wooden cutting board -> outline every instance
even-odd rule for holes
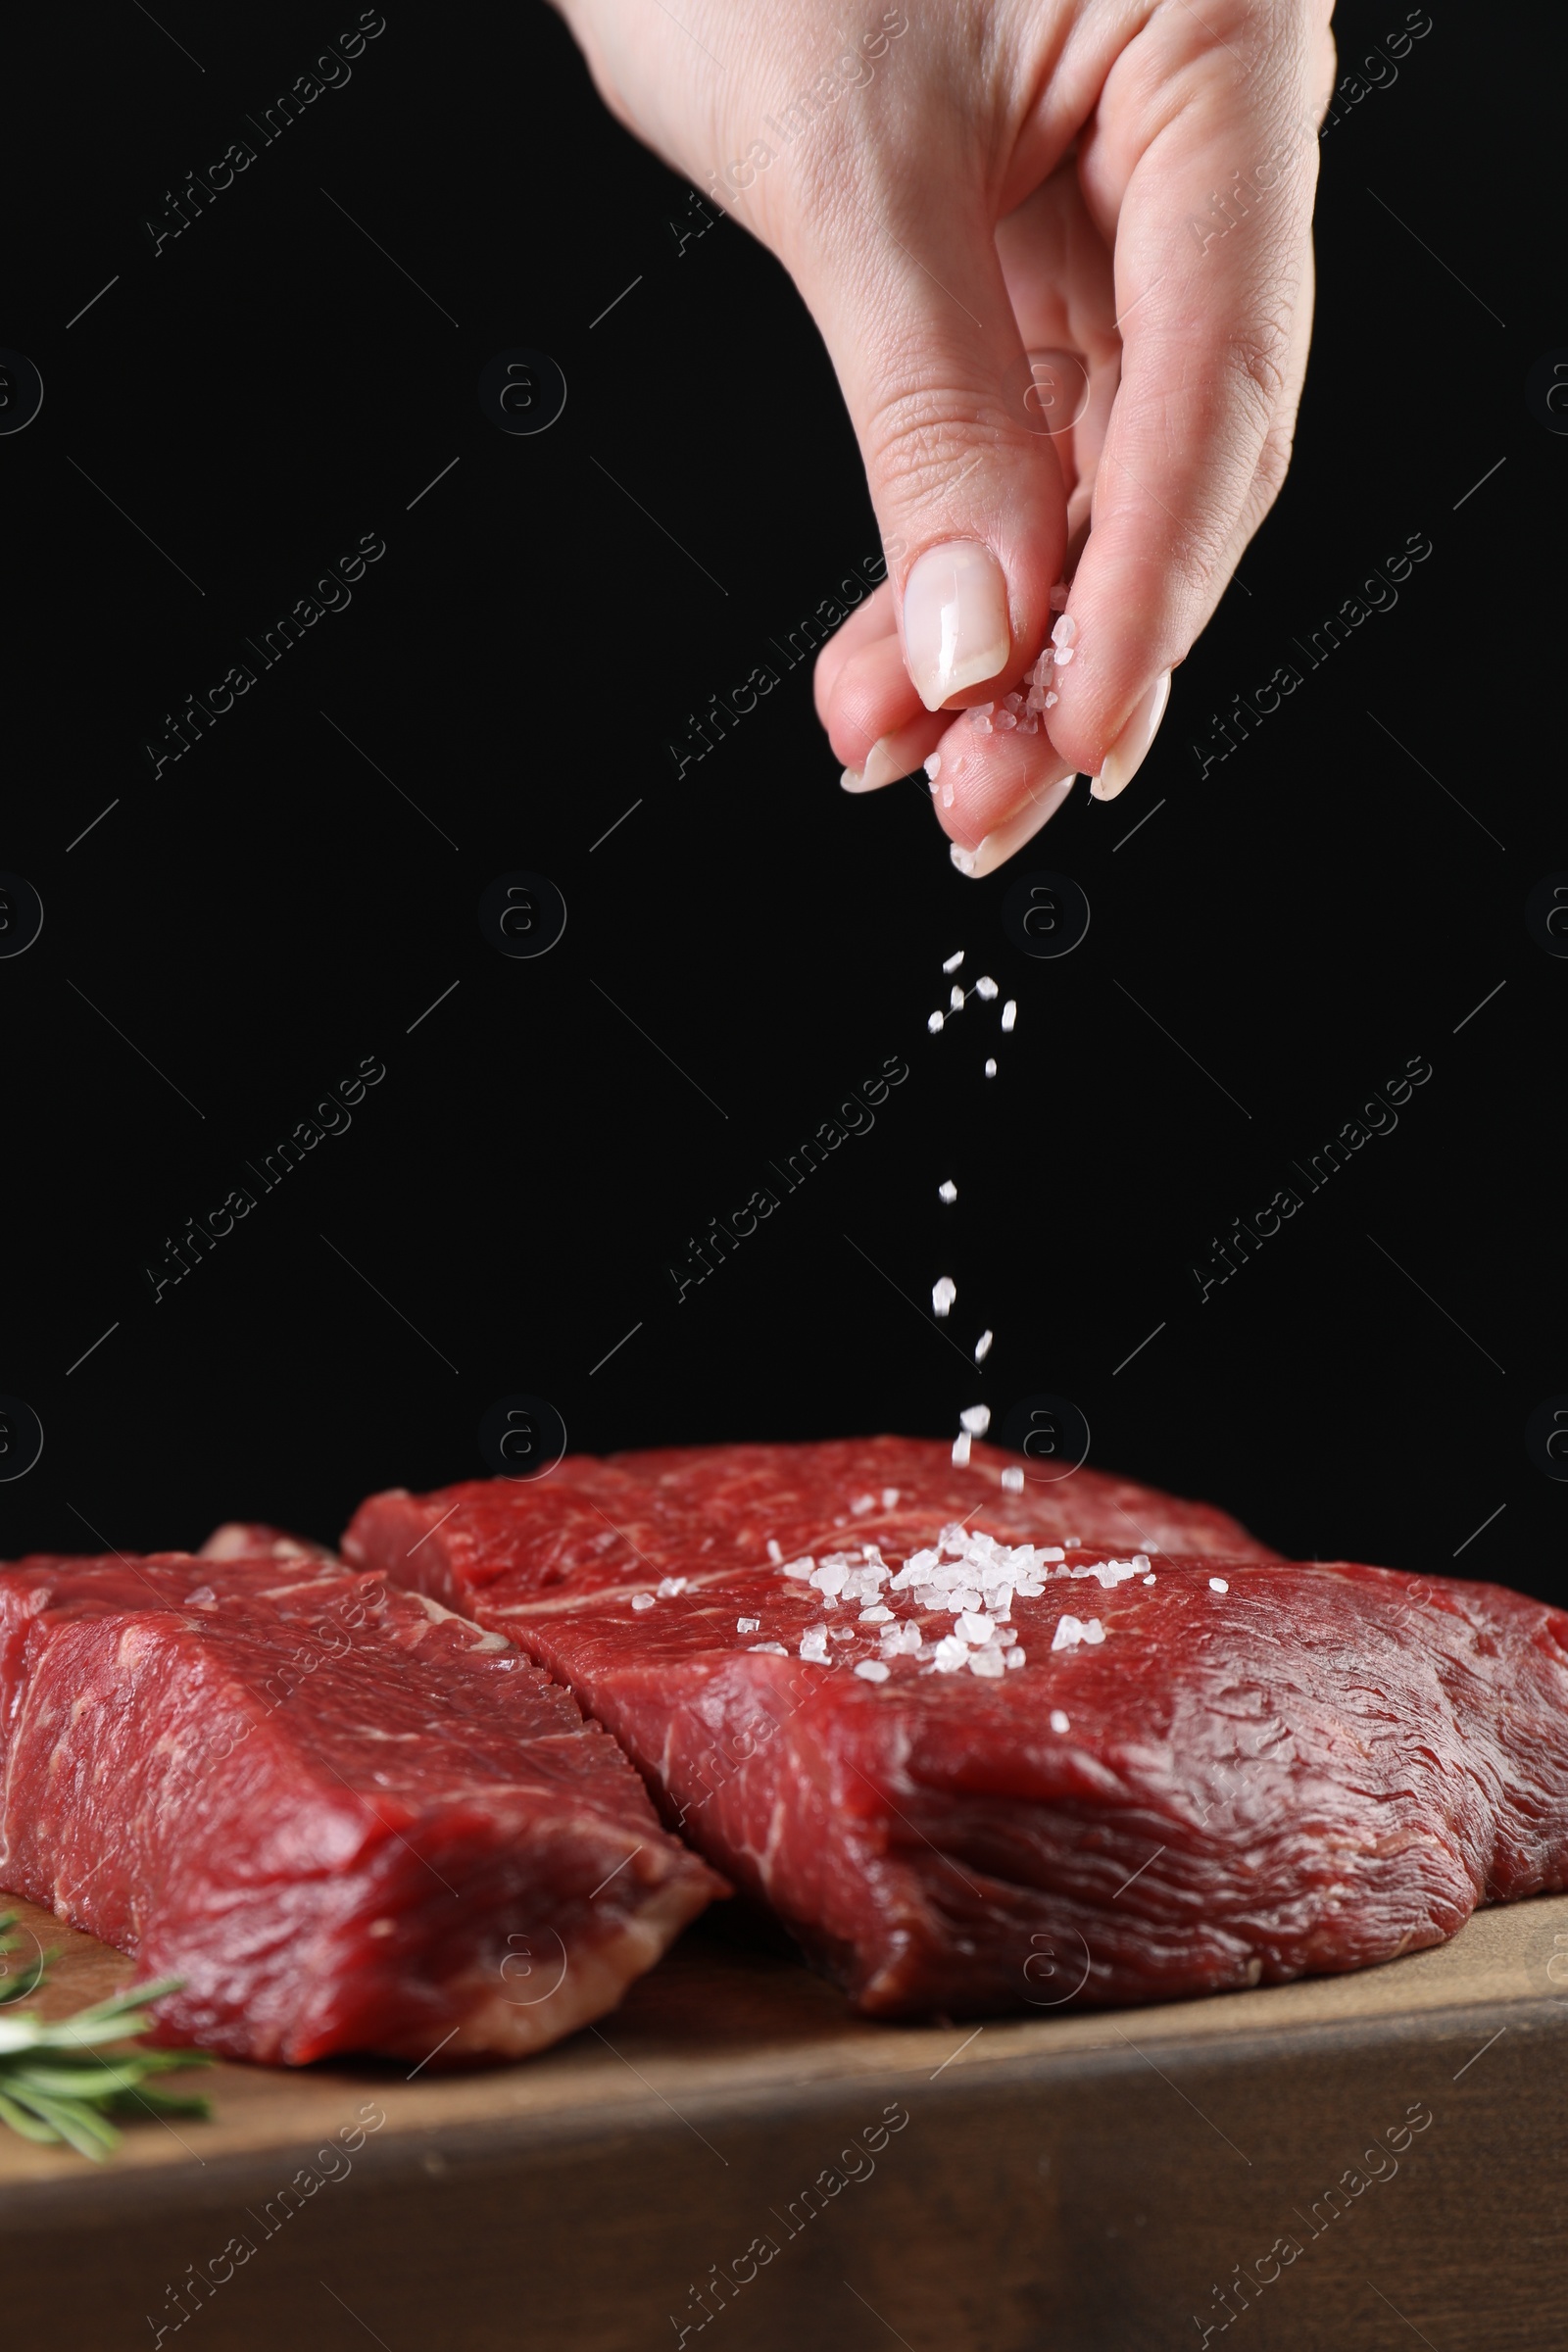
[[[1479,1914],[1450,1944],[1371,1972],[1137,2011],[1074,2013],[1045,2005],[1077,1975],[1042,1976],[1038,2013],[984,2025],[886,2026],[855,2018],[832,1988],[734,1922],[701,1923],[605,2024],[527,2064],[461,2075],[365,2062],[294,2073],[223,2064],[205,2076],[213,2121],[131,2126],[122,2155],[101,2168],[0,2132],[0,2303],[13,2340],[117,2345],[438,2347],[465,2352],[563,2345],[590,2352],[720,2341],[733,2352],[955,2346],[985,2352],[1116,2352],[1235,2340],[1245,2347],[1557,2348],[1568,2338],[1568,1896]],[[128,1961],[22,1904],[23,1921],[60,1955],[45,2005],[69,2010],[130,1979]]]

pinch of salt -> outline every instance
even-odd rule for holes
[[[1012,1493],[1021,1493],[1024,1486],[1024,1473],[1020,1467],[1010,1466],[1001,1472],[1001,1485],[1006,1491]]]
[[[928,1019],[928,1030],[932,1035],[939,1033],[945,1025],[943,1012],[939,1009],[932,1012]]]
[[[961,1410],[959,1416],[961,1427],[972,1436],[984,1437],[990,1425],[992,1411],[988,1405],[983,1403]]]
[[[760,1618],[750,1617],[741,1617],[737,1619],[736,1631],[741,1634],[760,1632]]]
[[[1015,1029],[1017,1010],[1016,1000],[1008,999],[1004,1005],[1001,1020],[1001,1025],[1004,1033],[1011,1034]]]
[[[985,1064],[985,1076],[989,1079],[995,1078],[998,1073],[998,1064],[994,1058],[988,1058]]]
[[[632,1610],[641,1612],[656,1606],[655,1596],[652,1592],[641,1592],[632,1596],[631,1603]]]
[[[1228,1593],[1229,1587],[1227,1581],[1218,1577],[1210,1577],[1208,1581],[1209,1589],[1218,1593]]]
[[[953,1279],[945,1275],[934,1284],[931,1295],[933,1310],[938,1317],[947,1317],[957,1296],[956,1287]]]
[[[857,1663],[853,1671],[857,1677],[872,1683],[881,1683],[889,1679],[891,1669],[887,1664],[875,1659],[865,1659]]]
[[[939,1197],[947,1205],[955,1202],[957,1197],[957,1189],[952,1180],[945,1180],[939,1188]]]
[[[1065,1735],[1070,1728],[1068,1715],[1062,1710],[1058,1708],[1052,1710],[1049,1718],[1051,1730],[1058,1735]]]
[[[960,967],[964,959],[964,953],[961,949],[944,961],[942,968],[945,973],[950,975]],[[933,773],[940,768],[940,758],[933,754],[932,760],[927,762],[927,771]]]
[[[964,1009],[965,997],[963,989],[956,983],[950,991],[950,1010],[956,1012]]]
[[[952,1458],[954,1466],[966,1466],[970,1460],[971,1439],[969,1433],[965,1432],[953,1442]]]
[[[994,1334],[989,1329],[984,1331],[975,1346],[974,1358],[977,1364],[984,1361],[992,1348]]]
[[[942,761],[940,754],[934,753],[924,761],[924,771],[933,784],[941,773]]]
[[[983,1002],[992,1002],[999,993],[997,983],[988,975],[983,975],[975,982],[975,992]]]

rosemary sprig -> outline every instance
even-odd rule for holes
[[[49,1958],[41,1952],[13,1979],[0,1980],[0,2122],[33,2142],[69,2144],[84,2156],[100,2163],[120,2145],[122,2135],[109,2117],[144,2114],[207,2117],[209,2101],[146,2087],[154,2076],[213,2062],[208,2052],[106,2049],[101,2045],[123,2042],[146,2031],[146,2007],[178,1987],[179,1979],[169,1979],[131,1988],[51,2024],[32,2014],[17,2014],[14,2005],[38,1988],[46,1974]],[[0,1914],[0,1954],[17,1948],[17,1913]]]

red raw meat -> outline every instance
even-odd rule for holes
[[[409,1555],[431,1590],[520,1643],[618,1738],[683,1832],[731,1880],[767,1902],[865,2011],[899,2014],[1145,2000],[1362,1967],[1449,1936],[1477,1905],[1568,1885],[1568,1617],[1507,1591],[1353,1565],[1281,1563],[1219,1515],[1088,1473],[1012,1495],[999,1486],[1007,1457],[977,1446],[968,1471],[949,1468],[945,1448],[886,1441],[817,1447],[739,1447],[567,1462],[544,1482],[477,1482],[419,1498],[395,1492],[362,1505],[343,1549],[366,1566]],[[995,1544],[954,1543],[938,1556],[945,1526],[960,1519]],[[1115,1532],[1128,1519],[1144,1537],[1141,1552]]]
[[[184,1989],[158,2003],[159,2036],[256,2060],[299,2064],[350,2049],[404,2056],[522,2055],[607,2011],[722,1885],[657,1823],[643,1787],[612,1740],[510,1644],[416,1594],[279,1538],[263,1557],[33,1558],[0,1570],[0,1884],[139,1957],[142,1977],[180,1976]]]

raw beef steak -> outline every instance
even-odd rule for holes
[[[685,1835],[733,1881],[767,1902],[866,2011],[894,2014],[1143,2000],[1361,1967],[1450,1936],[1476,1905],[1568,1885],[1568,1617],[1502,1590],[1347,1564],[1284,1564],[1216,1515],[1082,1472],[1053,1489],[1003,1490],[1006,1457],[980,1446],[963,1473],[935,1458],[947,1450],[879,1441],[865,1446],[728,1448],[564,1463],[550,1479],[374,1496],[357,1514],[343,1549],[367,1567],[411,1556],[432,1591],[518,1642],[618,1738]],[[1141,1525],[1141,1549],[1104,1541],[1111,1513]]]
[[[139,1957],[143,1979],[177,1975],[184,1988],[158,2004],[159,2034],[251,2059],[296,2064],[356,2048],[422,2059],[532,2051],[607,2011],[722,1885],[656,1822],[644,1788],[612,1741],[510,1643],[413,1592],[280,1539],[263,1557],[33,1558],[0,1571],[0,1884]]]

